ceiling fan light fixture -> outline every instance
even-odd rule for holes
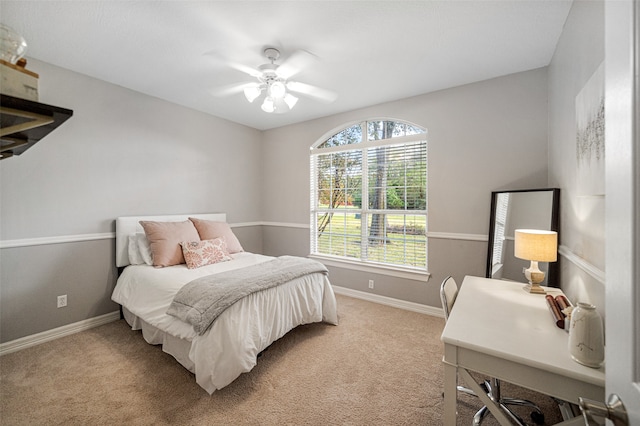
[[[244,94],[247,100],[251,103],[258,97],[259,97],[262,91],[260,87],[258,86],[252,86],[244,89]]]
[[[298,98],[297,97],[292,95],[289,93],[287,93],[284,98],[284,102],[288,105],[289,109],[292,109],[296,104],[298,100]]]
[[[273,99],[269,96],[267,96],[264,101],[261,107],[264,112],[270,113],[274,112],[275,108]]]
[[[280,99],[284,97],[286,93],[286,88],[284,84],[280,81],[273,81],[269,86],[269,93],[271,97]]]
[[[306,51],[299,50],[290,55],[288,59],[280,65],[274,62],[280,58],[280,52],[274,48],[266,48],[263,52],[269,62],[256,68],[252,68],[239,64],[232,64],[232,67],[249,75],[256,80],[249,82],[239,83],[221,87],[217,90],[213,91],[215,96],[223,96],[242,92],[249,103],[260,103],[262,110],[268,113],[286,113],[293,109],[299,99],[296,95],[300,94],[327,103],[333,102],[338,97],[335,93],[308,84],[289,81],[290,78],[298,73],[302,67],[303,62],[307,63],[312,54]]]

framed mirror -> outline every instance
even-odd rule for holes
[[[545,188],[541,189],[533,189],[506,191],[492,191],[486,277],[491,278],[522,282],[528,282],[522,270],[529,267],[530,261],[519,259],[514,256],[514,230],[519,229],[535,229],[555,231],[559,233],[559,200],[560,190],[556,188]],[[559,287],[558,262],[539,263],[540,270],[545,271],[545,278],[541,285],[546,286]]]

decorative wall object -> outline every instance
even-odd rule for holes
[[[605,195],[604,168],[605,138],[604,81],[604,63],[601,64],[576,97],[576,147],[577,169],[577,191],[579,196]]]

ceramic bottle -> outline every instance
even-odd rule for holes
[[[577,307],[572,311],[570,324],[569,337],[569,350],[572,357],[578,363],[594,368],[599,368],[604,360],[604,334],[602,320],[594,305],[586,303],[578,303]]]

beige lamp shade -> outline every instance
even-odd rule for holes
[[[515,257],[526,260],[544,262],[555,262],[557,259],[557,232],[552,231],[524,229],[515,230],[515,242],[514,253]]]

